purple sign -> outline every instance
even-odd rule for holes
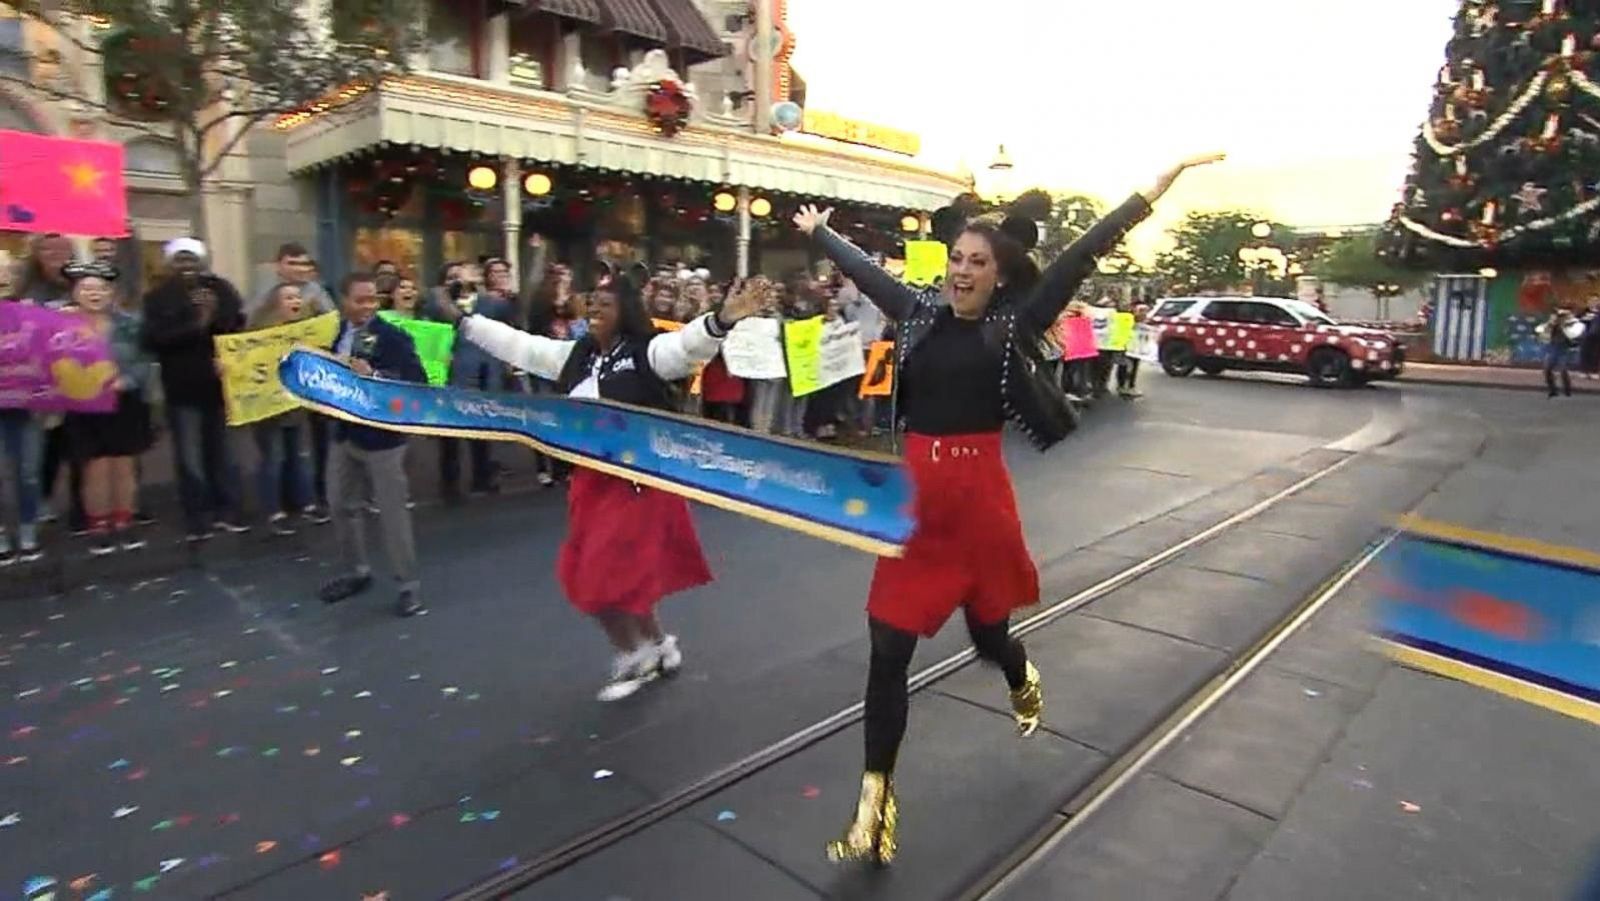
[[[30,304],[0,301],[0,409],[26,409],[41,412],[109,412],[115,409],[117,369],[111,358],[107,337],[96,332],[91,321],[82,315],[50,310]]]

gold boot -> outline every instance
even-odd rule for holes
[[[1042,683],[1040,673],[1030,660],[1026,664],[1026,679],[1023,687],[1010,692],[1010,698],[1019,735],[1025,738],[1033,735],[1040,726],[1043,708]]]
[[[888,865],[893,859],[897,850],[896,833],[898,811],[892,781],[886,773],[866,772],[862,778],[861,792],[856,813],[843,838],[828,844],[827,854],[830,861],[836,862],[869,860],[879,865]]]

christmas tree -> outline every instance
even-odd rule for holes
[[[1466,0],[1457,16],[1429,112],[1415,146],[1413,167],[1379,243],[1378,255],[1392,262],[1441,270],[1495,266],[1600,264],[1600,0]]]

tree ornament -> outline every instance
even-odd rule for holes
[[[1547,81],[1544,92],[1546,98],[1552,102],[1565,104],[1570,98],[1572,93],[1572,82],[1565,72],[1559,72]]]

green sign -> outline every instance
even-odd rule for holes
[[[409,334],[428,377],[429,385],[447,385],[456,329],[448,324],[405,317],[390,311],[379,312],[380,317]]]

